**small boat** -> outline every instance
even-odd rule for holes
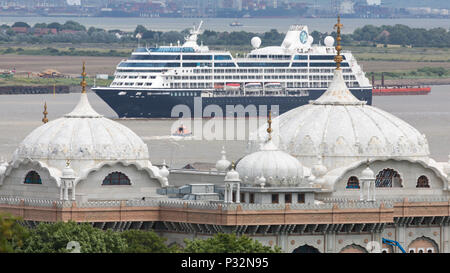
[[[182,136],[180,137],[192,136],[192,132],[189,131],[186,127],[187,126],[181,125],[180,125],[176,131],[171,135],[174,136]]]
[[[230,26],[234,27],[243,26],[243,24],[237,21],[232,21],[234,22],[230,23]]]

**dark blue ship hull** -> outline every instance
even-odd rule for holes
[[[105,87],[107,88],[93,88],[92,90],[112,108],[120,118],[177,118],[223,116],[241,116],[235,113],[245,109],[245,116],[266,116],[269,109],[276,115],[280,115],[294,108],[307,104],[310,100],[314,100],[321,96],[326,90],[324,89],[312,89],[307,91],[307,95],[301,96],[227,96],[201,97],[201,90],[166,90],[168,89],[155,90],[129,89],[125,90]],[[367,102],[370,106],[372,103],[372,88],[350,88],[350,91],[359,99]]]

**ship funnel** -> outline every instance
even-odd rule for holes
[[[294,50],[296,50],[301,49],[306,50],[310,48],[313,40],[309,38],[309,34],[308,27],[303,25],[292,25],[289,30],[286,34],[285,38],[281,46],[287,49]]]

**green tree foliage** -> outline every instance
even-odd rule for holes
[[[134,36],[135,36],[139,33],[143,34],[143,33],[147,32],[147,29],[142,25],[138,25],[135,30],[134,32]]]
[[[186,239],[185,240],[186,247],[184,248],[184,252],[191,253],[278,253],[282,250],[278,247],[273,248],[268,246],[264,246],[258,241],[252,239],[244,235],[239,237],[234,234],[227,234],[219,233],[210,238],[204,240],[200,239],[196,239],[192,240]]]
[[[14,252],[15,249],[22,246],[24,241],[28,235],[28,231],[24,227],[19,224],[18,219],[10,215],[4,214],[0,214],[0,253],[7,253]]]
[[[121,237],[120,233],[109,230],[105,231],[94,227],[87,223],[78,224],[74,222],[59,222],[55,223],[41,223],[35,228],[30,231],[30,235],[24,242],[23,246],[17,250],[19,252],[32,253],[57,253],[72,252],[66,248],[70,241],[77,241],[80,245],[80,249],[81,253],[119,253],[124,251],[127,247],[126,240]]]
[[[123,251],[126,253],[170,253],[179,252],[178,247],[174,246],[168,247],[165,243],[166,239],[157,235],[154,231],[133,230],[129,230],[121,232],[121,237],[127,242],[127,248]]]
[[[22,22],[16,22],[11,26],[14,27],[25,27],[30,28],[30,25],[26,24],[28,23]]]
[[[64,30],[69,30],[82,31],[86,31],[86,28],[84,26],[77,22],[70,20],[68,21],[66,21],[66,23],[60,27]]]

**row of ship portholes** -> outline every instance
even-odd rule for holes
[[[399,173],[392,169],[385,169],[380,171],[376,177],[375,183],[376,187],[384,188],[389,187],[402,187],[402,179]],[[352,176],[348,179],[346,189],[360,189],[360,185],[359,180],[356,176]],[[421,175],[417,180],[416,188],[430,188],[429,180],[427,176]]]
[[[131,185],[131,182],[127,175],[123,173],[119,172],[113,172],[109,174],[103,179],[102,185]],[[24,180],[24,184],[42,184],[42,180],[39,174],[35,171],[29,171],[26,176]]]
[[[404,249],[406,253],[438,253],[438,246],[435,241],[429,238],[422,236],[414,240]],[[360,245],[355,244],[350,244],[340,249],[339,253],[368,253],[367,249]],[[298,247],[291,252],[293,253],[322,253],[316,247],[306,244]],[[381,253],[394,253],[394,247],[383,244],[382,246]]]

